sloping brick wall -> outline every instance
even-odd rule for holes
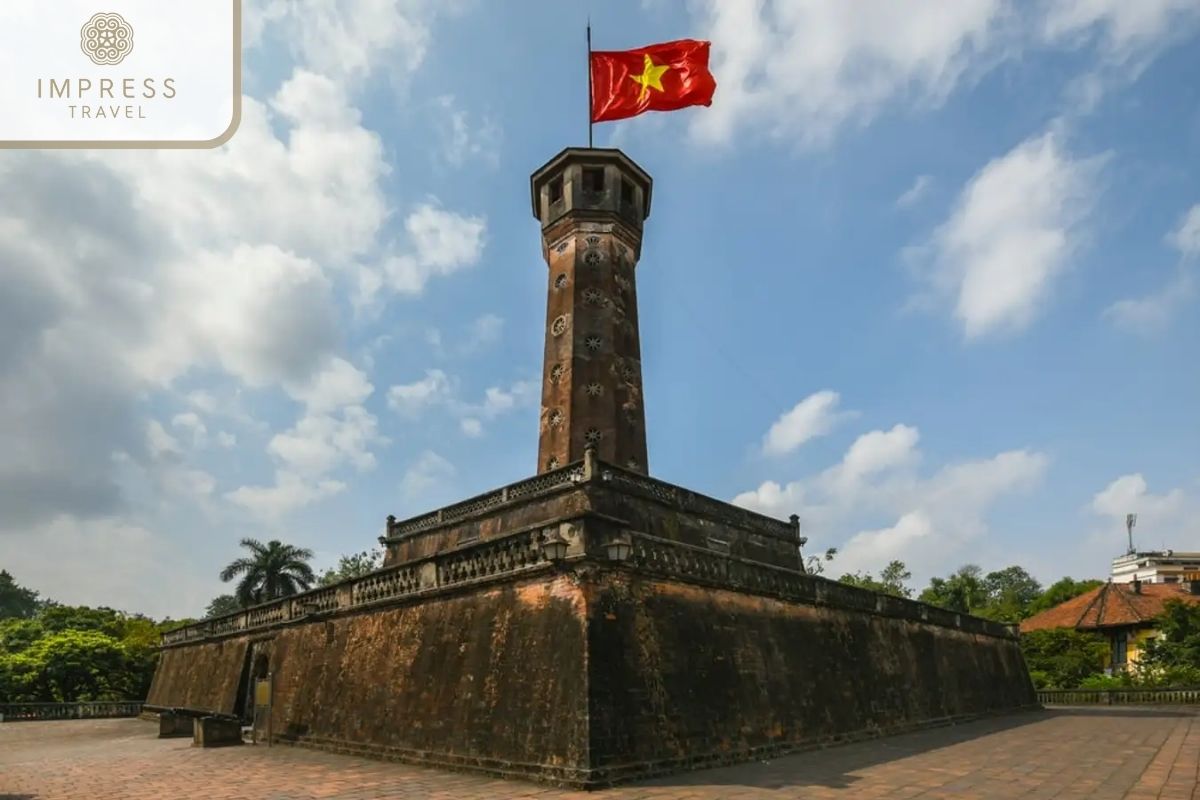
[[[234,713],[247,653],[247,638],[194,644],[186,648],[167,649],[162,652],[146,701],[150,705],[206,710],[226,714]]]
[[[148,702],[232,712],[247,658],[267,657],[276,682],[272,732],[281,739],[337,750],[592,786],[691,767],[750,759],[806,747],[1009,711],[1037,702],[1015,636],[1003,628],[910,604],[893,603],[865,593],[802,576],[798,585],[824,597],[813,601],[682,581],[666,576],[586,562],[485,585],[465,586],[372,610],[353,610],[216,640],[166,648]]]
[[[1031,706],[1037,701],[1016,640],[851,609],[814,605],[651,578],[624,571],[608,573],[589,586],[589,645],[590,743],[597,780],[622,779],[681,767],[743,760],[755,756]]]

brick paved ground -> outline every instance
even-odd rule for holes
[[[190,748],[190,739],[156,739],[156,724],[132,720],[0,724],[0,797],[4,800],[116,800],[200,798],[250,800],[418,798],[422,800],[520,798],[619,800],[786,798],[1155,798],[1200,798],[1196,779],[1200,760],[1200,709],[1053,709],[789,756],[774,761],[697,772],[590,794],[285,747]]]

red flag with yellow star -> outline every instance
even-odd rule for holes
[[[649,111],[670,111],[694,105],[710,106],[716,86],[715,80],[708,68],[710,41],[680,40],[626,51],[593,51],[590,55],[591,99],[591,122],[598,122],[627,118]]]

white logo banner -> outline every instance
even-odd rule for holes
[[[59,147],[192,148],[217,147],[232,137],[241,119],[241,0],[0,0],[0,147],[45,148]]]

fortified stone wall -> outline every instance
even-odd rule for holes
[[[280,738],[347,752],[362,752],[435,764],[541,775],[579,782],[587,761],[586,623],[582,591],[568,575],[542,572],[535,578],[400,606],[334,617],[324,621],[291,623],[254,636],[253,658],[265,656],[274,675],[273,732]],[[232,712],[244,659],[249,634],[215,643],[195,643],[164,650],[148,703]]]
[[[148,702],[231,713],[250,661],[266,656],[275,681],[274,733],[280,738],[332,749],[593,786],[695,766],[744,760],[809,746],[870,736],[1033,706],[1036,699],[1014,634],[1004,626],[810,576],[708,554],[666,540],[635,535],[628,565],[583,559],[570,563],[542,563],[507,581],[501,575],[376,606],[290,619],[211,640],[189,641],[165,649]]]
[[[229,715],[234,712],[248,651],[248,637],[197,643],[185,649],[163,649],[146,701],[150,705],[206,710]]]
[[[624,571],[609,573],[588,586],[590,747],[595,780],[619,780],[692,766],[737,761],[801,747],[865,737],[1034,705],[1036,698],[1016,639],[921,621],[910,617],[911,604],[895,603],[897,615],[798,602],[647,577]]]

